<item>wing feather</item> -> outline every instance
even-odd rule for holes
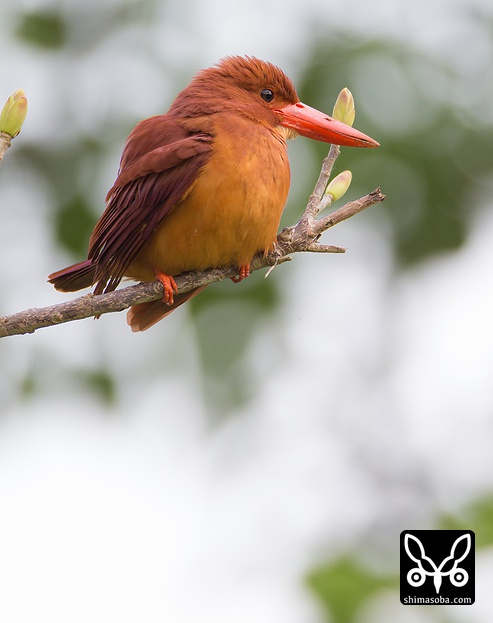
[[[96,267],[94,280],[96,284],[95,293],[107,292],[115,289],[128,268],[165,218],[180,202],[187,193],[211,155],[212,134],[206,133],[190,133],[173,117],[165,115],[139,123],[128,139],[122,158],[119,175],[107,196],[107,207],[96,226],[90,240],[88,258]]]

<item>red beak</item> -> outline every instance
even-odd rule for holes
[[[321,141],[344,146],[363,147],[369,148],[378,147],[380,144],[368,136],[339,121],[323,113],[300,102],[294,104],[290,104],[282,108],[275,111],[282,118],[281,125],[295,130],[300,134],[306,137]]]

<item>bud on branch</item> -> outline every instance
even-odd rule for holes
[[[18,88],[7,100],[0,114],[0,131],[11,136],[13,138],[19,134],[27,115],[27,99],[23,90]]]

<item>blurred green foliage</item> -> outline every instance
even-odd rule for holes
[[[29,44],[41,48],[55,50],[63,47],[67,40],[67,25],[61,12],[54,9],[42,8],[22,14],[16,30],[17,36]]]
[[[441,518],[438,526],[440,529],[453,530],[470,529],[475,532],[476,539],[476,548],[479,549],[493,546],[493,497],[481,498],[464,509],[460,515],[446,515]]]
[[[265,280],[258,271],[252,275],[247,282],[237,286],[230,282],[216,284],[190,302],[190,311],[195,324],[199,356],[204,373],[203,378],[203,389],[205,402],[212,417],[216,419],[231,413],[241,405],[248,401],[259,388],[261,381],[249,367],[243,365],[243,361],[256,333],[265,321],[272,317],[279,302],[278,286],[274,279]]]
[[[59,209],[56,214],[55,230],[59,241],[76,255],[83,257],[87,253],[88,241],[94,225],[94,215],[89,206],[86,199],[83,195],[78,194],[73,196],[66,202],[61,204]]]
[[[381,576],[363,568],[356,560],[348,557],[333,561],[314,570],[307,578],[308,585],[324,606],[328,615],[328,620],[334,623],[351,623],[357,620],[358,612],[365,601],[384,588],[396,589],[398,582],[397,578]]]

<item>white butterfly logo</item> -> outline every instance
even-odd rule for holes
[[[465,569],[458,567],[458,565],[468,554],[471,548],[471,534],[465,534],[457,538],[452,546],[450,555],[445,558],[438,567],[432,559],[425,555],[425,550],[420,540],[412,534],[405,534],[404,543],[405,550],[408,555],[418,566],[411,569],[407,575],[407,582],[414,587],[418,587],[423,585],[427,576],[432,576],[435,588],[438,595],[442,582],[442,578],[446,576],[450,576],[450,581],[453,586],[458,587],[462,587],[468,582],[469,576]],[[465,550],[460,556],[456,558],[456,551],[459,545],[464,540]],[[416,544],[420,554],[419,559],[415,554],[411,553],[410,547],[412,542]],[[443,570],[448,563],[453,561],[453,566],[447,571]],[[424,568],[423,563],[426,563],[429,570]]]

